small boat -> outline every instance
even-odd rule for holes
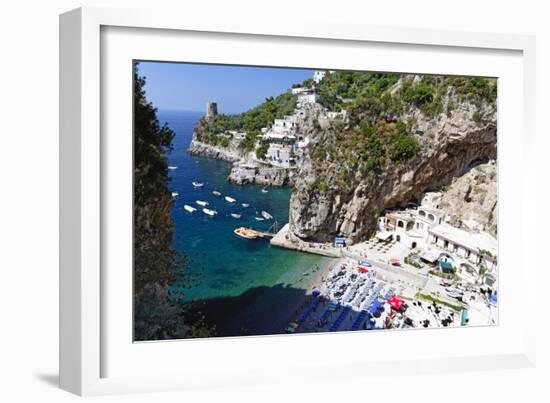
[[[213,216],[217,214],[217,211],[211,209],[205,208],[203,208],[202,211],[206,214],[210,216]]]
[[[247,239],[255,239],[258,237],[258,233],[256,231],[243,227],[239,227],[234,230],[234,233],[238,236]]]
[[[273,219],[273,216],[265,211],[261,211],[261,213],[262,217],[266,219],[266,220],[270,220]]]
[[[243,203],[241,204],[243,208],[246,208],[250,206],[251,205],[247,203]]]
[[[168,166],[168,169],[171,170],[175,170],[179,167],[175,166]]]
[[[204,186],[204,183],[200,183],[200,182],[193,181],[192,184],[195,188],[200,188]]]
[[[186,204],[185,206],[184,204],[184,209],[189,212],[192,213],[196,211],[196,208],[195,208],[191,206]]]
[[[207,206],[210,204],[207,201],[197,200],[196,203],[201,206]]]
[[[236,202],[236,199],[233,198],[228,196],[225,196],[225,200],[230,203],[232,203]]]
[[[179,193],[177,192],[172,192],[171,195],[174,199],[175,198],[179,196]]]
[[[263,221],[266,220],[262,217],[255,217],[255,220],[259,221]]]
[[[212,194],[215,196],[221,196],[221,193],[218,191],[212,191]]]
[[[239,213],[231,213],[230,216],[236,219],[240,219],[241,218],[241,214]]]
[[[266,188],[262,188],[261,191],[261,192],[265,194],[266,193],[268,193],[268,190]]]

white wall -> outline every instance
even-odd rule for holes
[[[109,1],[77,0],[7,0],[2,3],[0,22],[2,58],[0,65],[1,89],[0,93],[1,129],[0,166],[2,190],[0,200],[1,223],[0,240],[0,299],[1,304],[0,353],[1,399],[7,402],[31,401],[50,402],[77,401],[74,397],[55,388],[57,373],[58,212],[58,14],[81,5],[98,5],[116,7],[156,7],[183,4],[182,0],[131,0]],[[208,2],[188,2],[181,13],[218,13],[229,18],[235,13],[246,13],[252,18],[288,18],[289,9],[292,16],[331,21],[348,21],[360,24],[401,24],[405,26],[537,34],[539,90],[537,97],[539,118],[549,109],[550,34],[547,28],[548,12],[544,7],[545,2],[529,0],[511,2],[468,0],[457,2],[395,0],[391,2],[361,2],[346,0],[334,7],[334,3],[319,0],[262,2],[212,0]],[[536,395],[547,396],[545,371],[549,369],[549,343],[539,343],[539,363],[538,369],[444,375],[414,375],[397,379],[382,376],[367,382],[351,373],[347,385],[301,385],[299,378],[295,385],[163,394],[94,399],[94,401],[129,402],[234,401],[286,401],[291,395],[295,401],[352,401],[385,399],[428,402],[439,401],[442,395],[448,402],[461,401],[467,397],[480,401],[541,401]],[[535,325],[540,329],[540,340],[548,339],[548,323],[542,322]],[[548,172],[548,158],[538,158],[539,172]],[[548,270],[541,270],[538,285],[548,280]],[[541,153],[549,148],[546,135],[545,147],[538,147]],[[540,229],[538,242],[541,250],[543,233]]]

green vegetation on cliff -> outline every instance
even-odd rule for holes
[[[456,102],[469,102],[475,106],[474,120],[481,120],[482,116],[481,109],[486,106],[492,106],[496,103],[497,89],[496,80],[492,79],[472,77],[419,76],[389,73],[350,72],[342,71],[327,74],[319,85],[322,104],[329,110],[347,110],[348,121],[346,124],[334,123],[323,134],[311,153],[313,170],[318,178],[313,185],[320,192],[335,188],[344,189],[350,186],[353,178],[365,178],[372,180],[383,173],[387,164],[403,164],[416,158],[421,148],[418,138],[409,132],[413,123],[408,120],[407,113],[418,108],[427,118],[433,118],[441,113],[451,114]]]
[[[246,138],[240,142],[239,147],[245,151],[252,151],[256,142],[256,138],[261,132],[261,128],[270,126],[275,119],[281,118],[286,115],[292,114],[296,105],[297,96],[286,92],[274,98],[272,97],[267,98],[262,104],[247,111],[236,115],[218,115],[211,119],[201,119],[196,127],[197,140],[212,145],[220,145],[224,147],[228,147],[229,143],[227,138],[218,134],[230,131],[241,131],[246,133]]]
[[[168,339],[210,334],[209,329],[205,328],[201,321],[189,324],[184,321],[184,306],[170,292],[170,287],[177,282],[185,282],[190,279],[181,273],[186,262],[184,257],[180,255],[171,247],[173,227],[171,219],[172,198],[168,188],[168,166],[165,154],[172,149],[173,132],[168,126],[160,126],[154,106],[147,101],[144,89],[145,79],[139,76],[136,62],[134,69],[134,253],[134,340],[147,340]]]

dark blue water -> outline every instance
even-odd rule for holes
[[[320,257],[271,247],[266,240],[246,240],[238,237],[232,232],[236,227],[243,226],[266,230],[272,225],[273,221],[256,222],[255,218],[263,209],[273,215],[281,227],[288,222],[290,190],[270,188],[268,193],[262,193],[259,185],[237,186],[226,181],[232,164],[226,162],[188,155],[186,151],[192,138],[192,131],[202,114],[194,112],[159,111],[158,116],[161,124],[165,122],[175,131],[174,150],[168,155],[169,165],[179,167],[170,172],[171,180],[169,186],[171,191],[179,193],[172,212],[175,229],[173,246],[187,256],[190,261],[184,269],[199,276],[198,284],[184,290],[184,301],[240,296],[252,289],[266,289],[277,285],[299,287],[302,273],[320,262]],[[218,210],[218,216],[211,217],[204,214],[201,206],[196,205],[195,200],[206,200],[211,204],[207,207]],[[182,208],[185,203],[191,205],[198,210],[190,214]],[[238,201],[233,206],[224,200],[225,194],[234,198]],[[204,182],[204,188],[194,189],[192,181]],[[241,220],[230,216],[231,212],[242,213]],[[223,193],[220,198],[211,194],[214,189]],[[243,208],[240,203],[249,203],[251,207]]]

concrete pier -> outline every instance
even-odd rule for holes
[[[291,241],[288,236],[289,230],[289,224],[285,224],[281,230],[276,234],[270,242],[273,246],[315,254],[316,254],[328,257],[337,258],[344,257],[342,248],[336,248],[329,245],[312,243],[304,241]]]

